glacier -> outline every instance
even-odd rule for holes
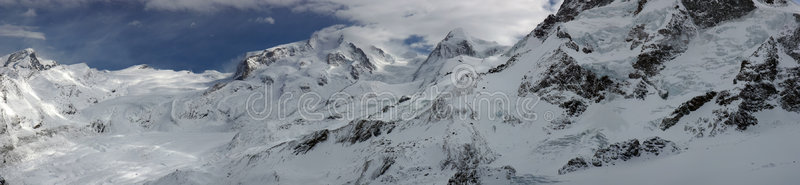
[[[560,9],[511,47],[468,35],[468,30],[455,28],[425,57],[408,57],[347,36],[339,26],[320,30],[305,40],[247,53],[234,73],[175,71],[139,65],[116,71],[98,70],[83,64],[64,65],[38,56],[33,48],[0,57],[3,66],[0,70],[0,184],[682,184],[798,184],[796,174],[800,169],[800,145],[794,144],[800,130],[800,5],[784,0],[742,0],[720,1],[678,0],[564,0]]]

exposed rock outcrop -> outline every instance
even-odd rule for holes
[[[663,119],[660,127],[662,130],[666,130],[678,123],[679,120],[683,117],[698,109],[708,102],[712,100],[717,96],[717,92],[712,91],[700,96],[697,96],[686,102],[682,104],[676,109],[671,113],[672,117]]]
[[[58,64],[52,61],[43,60],[37,57],[36,51],[30,48],[18,51],[9,55],[6,61],[1,61],[4,62],[2,67],[6,67],[14,69],[28,69],[36,71],[40,71],[50,69]]]
[[[310,46],[306,45],[300,46],[292,45],[287,46],[279,47],[265,50],[257,54],[250,56],[246,57],[237,67],[237,69],[234,75],[234,80],[243,80],[251,75],[250,74],[260,66],[267,66],[272,64],[283,58],[294,56],[301,52],[309,50]]]
[[[702,28],[712,27],[723,22],[739,18],[755,10],[756,6],[752,0],[722,0],[718,1],[714,0],[713,1],[705,0],[681,0],[681,1],[688,11],[695,23]]]
[[[566,109],[569,116],[577,116],[584,112],[589,103],[596,103],[604,100],[609,93],[624,94],[619,90],[621,83],[614,80],[607,76],[600,77],[593,72],[579,65],[576,60],[560,49],[548,60],[555,61],[540,77],[532,76],[524,76],[523,81],[518,92],[520,96],[524,96],[530,93],[535,93],[541,97],[546,101]],[[569,96],[563,92],[570,92],[578,96]],[[534,82],[530,79],[541,79]]]
[[[759,124],[759,120],[752,114],[781,107],[785,110],[797,112],[800,100],[797,95],[798,90],[798,72],[796,68],[782,68],[780,62],[794,60],[781,58],[779,52],[783,49],[778,41],[771,37],[756,49],[754,53],[742,61],[739,71],[734,80],[738,87],[718,93],[716,97],[716,106],[720,106],[714,110],[713,119],[701,117],[699,125],[687,125],[684,129],[693,133],[698,137],[716,135],[730,126],[742,131],[752,126]],[[703,105],[698,101],[707,102],[713,98],[710,93],[705,96],[697,97],[683,105],[678,109],[692,111],[679,111],[687,114]],[[681,117],[677,109],[672,117],[663,119],[660,127],[665,130],[677,123]],[[776,99],[779,105],[775,105]]]
[[[584,0],[565,0],[562,4],[559,10],[556,14],[550,15],[541,23],[536,27],[532,33],[536,38],[542,39],[546,38],[553,28],[555,28],[557,24],[566,22],[574,20],[581,12],[590,9],[607,5],[613,2],[615,0],[594,0],[590,1]]]
[[[786,6],[788,2],[787,0],[757,0],[760,2],[769,5],[773,6],[778,7]]]
[[[581,157],[572,159],[557,172],[560,174],[564,174],[593,167],[600,167],[608,165],[614,165],[617,163],[627,161],[632,159],[646,156],[651,157],[667,154],[673,154],[681,151],[674,142],[657,137],[653,137],[641,142],[637,139],[633,139],[626,141],[615,143],[597,150],[589,161]]]
[[[800,112],[800,67],[789,69],[787,71],[788,75],[786,80],[780,83],[779,85],[783,90],[779,93],[780,97],[780,103],[782,108],[788,111]]]
[[[358,120],[351,122],[351,124],[337,131],[343,131],[341,136],[337,139],[338,142],[345,143],[353,144],[365,141],[373,137],[379,136],[382,134],[390,134],[395,127],[395,123],[391,122],[386,122],[378,120]]]
[[[634,74],[630,77],[638,78],[644,76],[654,76],[664,69],[664,63],[676,57],[687,50],[689,41],[696,33],[696,28],[691,24],[686,12],[678,9],[678,13],[674,13],[665,28],[659,29],[652,42],[642,47],[642,51],[633,64],[633,68],[638,70],[643,74]],[[644,26],[638,26],[633,28],[629,34],[630,39],[632,43],[631,48],[637,47],[639,43],[643,42],[641,38],[648,37],[645,42],[651,40],[644,31]]]
[[[300,143],[293,147],[294,151],[294,155],[306,154],[318,144],[324,142],[328,139],[330,131],[326,129],[324,130],[318,131],[306,136],[298,142]]]
[[[786,53],[790,56],[796,61],[800,62],[800,27],[796,28],[796,29],[785,36],[778,38],[777,40],[785,49]],[[794,14],[795,22],[799,23],[800,25],[800,14]]]

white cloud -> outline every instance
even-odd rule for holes
[[[250,20],[257,23],[264,23],[271,24],[275,24],[275,19],[271,17],[260,17]]]
[[[5,37],[10,37],[27,38],[45,40],[45,34],[41,32],[35,32],[30,30],[36,29],[33,27],[23,26],[19,26],[7,24],[3,24],[5,25],[0,25],[0,36]]]
[[[417,45],[433,45],[440,40],[451,30],[458,27],[463,28],[475,37],[498,42],[505,45],[510,45],[529,32],[549,14],[553,13],[562,0],[504,0],[500,1],[480,0],[397,0],[393,1],[383,0],[134,0],[130,2],[142,3],[149,10],[212,12],[224,9],[255,10],[261,10],[273,8],[287,8],[297,12],[310,12],[333,16],[356,23],[352,28],[342,29],[362,33],[360,37],[373,43],[402,41],[412,35],[418,35],[424,37],[424,42]],[[110,0],[0,0],[0,5],[13,4],[48,6],[64,6],[94,2],[106,2]],[[268,17],[262,17],[252,21],[273,24],[275,20]]]
[[[329,13],[337,17],[355,22],[357,25],[340,29],[350,38],[364,43],[373,44],[386,49],[396,55],[408,56],[407,52],[433,46],[441,40],[451,29],[462,28],[474,37],[497,42],[504,45],[511,45],[518,41],[521,37],[529,33],[548,15],[558,8],[559,0],[553,5],[550,0],[508,0],[498,1],[476,0],[413,0],[391,1],[359,0],[317,0],[309,3],[294,5],[292,10],[299,11],[309,11],[319,13]],[[403,41],[413,35],[424,37],[423,41],[404,46]],[[326,3],[334,5],[328,6],[313,6]]]
[[[356,22],[360,24],[390,32],[395,39],[401,39],[415,34],[425,37],[429,44],[437,42],[441,39],[451,30],[458,27],[464,28],[468,32],[474,36],[483,39],[497,41],[502,44],[510,45],[517,41],[519,37],[528,33],[551,12],[549,0],[509,0],[497,1],[475,0],[414,0],[392,1],[358,0],[329,0],[346,6],[348,8],[335,11],[335,16]]]
[[[434,45],[440,40],[451,30],[455,28],[463,28],[474,37],[495,41],[505,45],[512,45],[520,38],[534,29],[547,15],[552,13],[558,7],[553,7],[551,0],[506,0],[498,1],[476,0],[409,0],[387,1],[365,0],[206,0],[202,1],[186,0],[145,0],[148,8],[166,10],[179,10],[212,11],[222,7],[245,9],[280,7],[288,8],[297,12],[311,12],[329,15],[354,22],[358,25],[339,29],[345,32],[352,32],[353,37],[357,37],[364,42],[384,46],[391,50],[406,50],[411,47],[430,46]],[[420,35],[426,40],[413,46],[402,46],[401,41],[413,35]],[[274,19],[266,18],[257,18],[256,22],[269,23],[274,23]],[[561,1],[554,1],[557,6]]]
[[[129,26],[141,27],[143,24],[142,22],[138,20],[135,20],[128,23]]]
[[[35,10],[36,9],[29,8],[27,11],[22,14],[22,16],[27,17],[33,17],[37,16],[37,14]]]
[[[343,10],[347,9],[346,4],[337,3],[330,0],[314,0],[292,5],[291,6],[292,11],[299,12],[313,12],[326,15],[332,15],[339,10]]]

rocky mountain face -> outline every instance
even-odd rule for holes
[[[450,32],[424,60],[407,59],[368,43],[361,43],[335,28],[320,30],[308,40],[248,53],[234,74],[177,72],[137,66],[118,71],[98,71],[81,64],[61,65],[37,57],[32,49],[1,57],[4,66],[0,71],[0,117],[0,154],[4,158],[0,173],[9,183],[32,184],[74,183],[81,184],[431,184],[678,184],[690,177],[693,184],[749,184],[766,182],[793,184],[800,148],[789,143],[800,129],[796,120],[800,120],[800,6],[783,0],[696,1],[692,0],[565,0],[557,13],[550,16],[511,48],[473,37],[460,28]]]
[[[30,76],[32,72],[46,70],[53,67],[57,65],[54,61],[48,60],[40,60],[36,55],[35,51],[31,48],[23,50],[7,55],[0,59],[3,63],[6,73],[11,75]]]
[[[52,61],[40,61],[36,56],[36,52],[32,49],[26,49],[21,51],[16,52],[7,56],[5,62],[3,66],[4,67],[15,69],[29,69],[38,71],[45,70],[51,68],[57,64]]]

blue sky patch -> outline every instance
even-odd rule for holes
[[[248,51],[260,50],[282,44],[308,39],[313,32],[335,24],[352,24],[346,21],[311,12],[299,13],[283,8],[260,10],[248,10],[226,9],[211,13],[205,12],[148,10],[141,4],[112,1],[108,3],[91,3],[86,6],[61,9],[55,8],[30,10],[35,12],[35,16],[30,15],[29,9],[18,7],[0,7],[0,14],[3,18],[0,24],[35,26],[35,31],[44,33],[46,39],[11,37],[0,37],[0,53],[6,54],[29,47],[34,48],[47,57],[66,64],[86,62],[91,67],[102,69],[119,69],[138,64],[147,64],[154,67],[200,72],[204,70],[215,70],[230,71],[234,59]]]

